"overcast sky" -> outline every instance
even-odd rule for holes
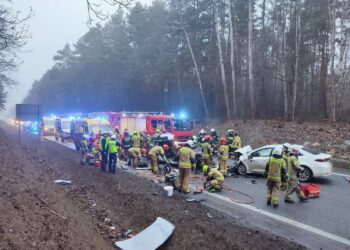
[[[39,80],[46,71],[53,66],[53,57],[59,49],[63,48],[67,42],[71,44],[75,43],[82,35],[88,31],[87,21],[88,19],[86,0],[14,0],[14,9],[19,10],[24,13],[29,13],[31,8],[35,14],[28,22],[31,36],[23,50],[25,52],[20,54],[23,63],[13,77],[19,84],[14,89],[10,90],[8,99],[7,110],[16,103],[20,103],[23,99],[30,88],[34,80]],[[144,4],[150,4],[153,0],[138,0]],[[116,7],[103,8],[110,13],[114,11]],[[96,2],[100,0],[92,0]]]

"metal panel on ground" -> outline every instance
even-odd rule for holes
[[[164,219],[159,216],[156,221],[151,225],[138,234],[132,238],[124,241],[115,242],[115,246],[119,247],[120,249],[127,250],[151,250],[156,249],[162,245],[173,233],[175,229],[175,225]]]

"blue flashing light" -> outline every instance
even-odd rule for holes
[[[175,117],[175,114],[173,113],[170,114],[172,115],[170,116]]]
[[[186,114],[183,112],[180,113],[180,118],[186,118]]]

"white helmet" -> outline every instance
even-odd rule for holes
[[[283,150],[284,149],[280,146],[277,146],[273,149],[272,154],[273,155],[275,155],[282,156]]]
[[[114,133],[111,137],[112,140],[115,140],[116,139],[116,135]]]
[[[216,132],[217,131],[213,128],[209,131],[212,133]]]
[[[290,149],[290,150],[292,153],[297,155],[299,153],[300,147],[299,145],[292,145]]]
[[[201,129],[200,132],[200,134],[205,134],[206,133],[204,129]]]
[[[193,135],[192,137],[193,141],[197,141],[197,139],[198,139],[196,135]]]
[[[283,146],[283,148],[286,148],[288,152],[289,150],[290,152],[291,146],[289,143],[284,143]]]
[[[188,140],[187,142],[186,140],[186,144],[190,147],[192,148],[194,146],[194,142],[192,140]]]

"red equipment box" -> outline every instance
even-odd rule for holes
[[[320,197],[320,186],[315,184],[300,184],[300,187],[306,197],[311,198],[315,198]]]

